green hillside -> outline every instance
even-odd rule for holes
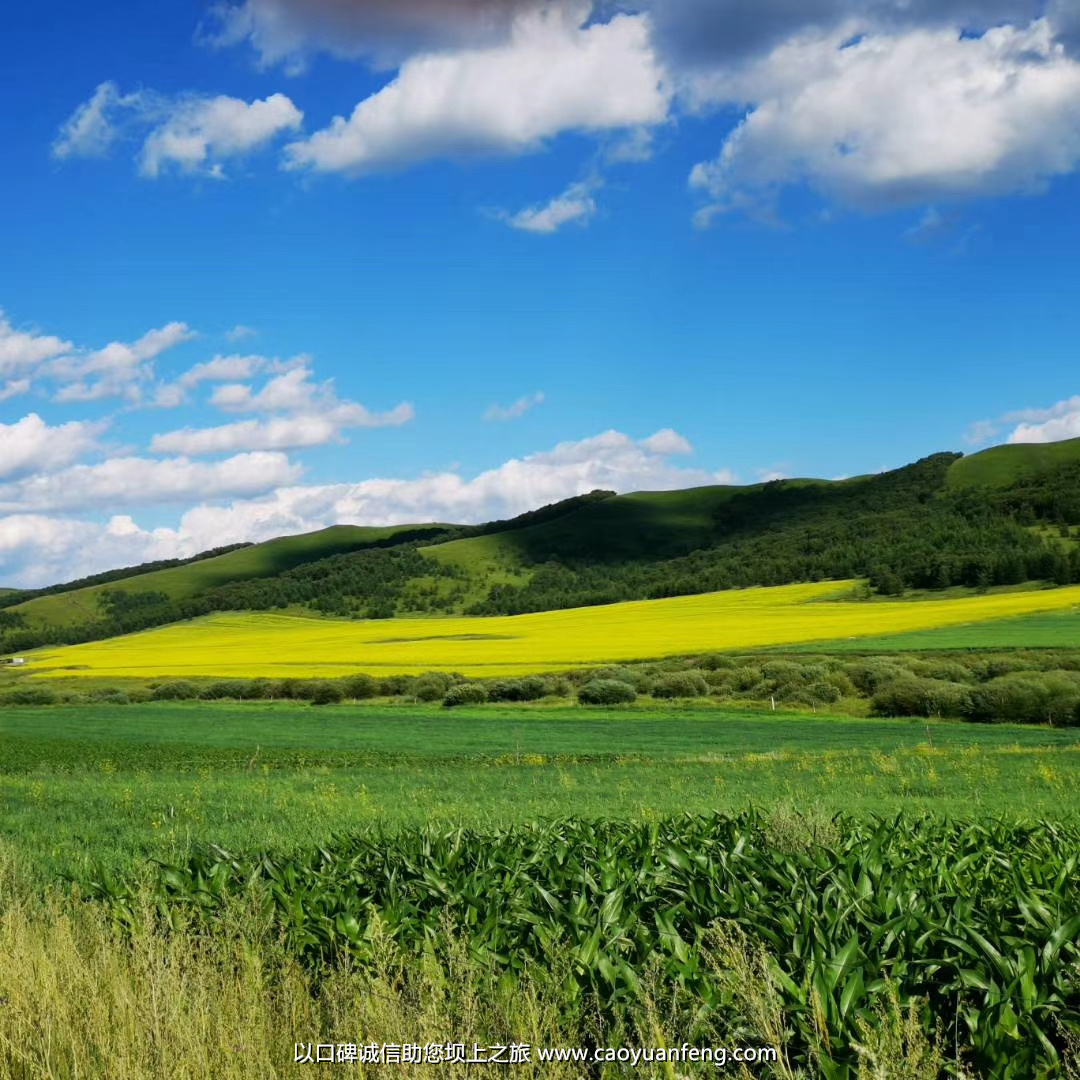
[[[991,487],[1006,487],[1019,481],[1036,477],[1058,466],[1080,463],[1080,437],[1059,442],[1038,444],[1010,444],[993,447],[959,459],[950,468],[947,479],[949,487],[956,489],[982,486]]]
[[[472,526],[337,527],[218,553],[179,566],[138,568],[131,577],[117,572],[10,604],[0,614],[0,652],[93,640],[223,611],[297,611],[342,618],[391,618],[398,615],[507,615],[765,585],[862,578],[877,595],[1015,586],[1037,582],[1065,585],[1080,580],[1080,440],[1042,446],[1003,446],[968,457],[940,453],[895,470],[836,481],[805,479],[622,495],[596,490],[507,520]]]
[[[276,575],[304,564],[372,546],[404,532],[421,528],[440,529],[438,525],[374,527],[340,525],[310,533],[279,538],[178,567],[135,575],[111,582],[38,597],[11,607],[8,611],[22,616],[28,626],[71,626],[100,616],[100,596],[106,591],[119,589],[161,593],[172,600],[184,599],[227,584]]]

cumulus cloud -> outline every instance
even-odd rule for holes
[[[1029,409],[1010,414],[1007,420],[1021,421],[1008,436],[1008,443],[1045,443],[1080,437],[1080,394],[1043,409]]]
[[[397,166],[436,156],[475,153],[516,153],[536,148],[547,138],[566,131],[594,132],[659,123],[667,117],[669,98],[663,72],[650,45],[647,18],[619,14],[606,23],[586,24],[590,4],[547,5],[515,16],[507,42],[491,46],[417,55],[405,60],[393,82],[358,104],[349,118],[336,117],[328,127],[286,147],[288,166],[326,172],[359,173],[376,168]]]
[[[270,452],[242,453],[215,463],[195,463],[182,458],[159,460],[135,457],[114,457],[96,465],[79,464],[54,472],[29,476],[25,479],[0,484],[0,512],[11,513],[62,511],[73,509],[191,502],[197,500],[257,495],[298,480],[301,470],[282,453]]]
[[[29,473],[47,472],[65,466],[96,446],[98,436],[104,425],[78,421],[51,427],[36,413],[31,413],[11,425],[0,424],[0,480],[9,480]]]
[[[216,176],[222,175],[222,159],[248,153],[266,144],[282,132],[299,130],[304,116],[287,96],[277,93],[250,103],[224,95],[206,99],[185,100],[178,103],[166,121],[151,131],[144,143],[140,159],[140,172],[146,177],[157,177],[168,164],[185,173],[206,172]]]
[[[283,132],[300,130],[303,114],[286,95],[277,93],[251,103],[225,95],[211,96],[190,94],[171,98],[148,90],[122,95],[114,82],[101,83],[89,100],[80,105],[62,127],[52,147],[55,158],[104,156],[121,140],[140,139],[139,170],[146,177],[157,177],[170,165],[181,172],[223,176],[223,161],[259,149]]]
[[[851,25],[829,33],[809,33],[780,45],[760,62],[715,72],[696,84],[700,101],[749,103],[748,114],[726,141],[718,158],[695,166],[690,183],[713,198],[699,219],[772,201],[783,186],[806,182],[829,198],[872,208],[973,196],[1040,191],[1052,177],[1073,171],[1080,162],[1080,66],[1054,38],[1051,24],[1043,18],[1025,27],[997,26],[974,38],[953,29],[915,29],[904,33],[855,35]]]
[[[352,428],[372,428],[403,425],[415,417],[410,403],[403,402],[386,412],[376,414],[357,402],[338,399],[331,379],[321,384],[311,382],[312,369],[303,363],[271,379],[256,393],[249,384],[230,383],[216,387],[210,403],[227,412],[251,412],[267,414],[283,414],[264,421],[250,420],[207,428],[187,428],[157,435],[151,442],[151,451],[158,453],[200,455],[249,450],[295,449],[342,441],[342,431]],[[260,358],[219,358],[191,370],[179,381],[227,377],[227,372],[241,370],[243,362]]]
[[[149,331],[133,343],[114,342],[88,354],[71,355],[53,363],[49,370],[50,377],[62,384],[55,395],[56,400],[62,402],[86,402],[118,397],[134,402],[141,400],[144,385],[154,377],[153,362],[159,355],[196,336],[188,324],[174,321],[161,328]]]
[[[545,401],[545,396],[541,391],[530,395],[523,396],[508,406],[492,405],[485,411],[483,419],[487,421],[506,421],[518,418]]]
[[[500,218],[513,228],[524,231],[543,234],[553,233],[568,223],[585,224],[593,217],[597,209],[593,193],[598,185],[594,182],[581,182],[572,185],[545,204],[531,206],[513,214],[500,214]]]
[[[72,343],[53,336],[36,334],[36,332],[15,330],[0,310],[0,376],[8,377],[35,371],[42,364],[72,351],[74,347]]]
[[[135,565],[148,561],[189,556],[198,553],[191,543],[172,528],[143,530],[127,515],[116,515],[104,523],[36,514],[22,513],[0,517],[0,567],[3,571],[5,584],[29,588],[75,579],[106,569]]]
[[[993,420],[980,420],[970,425],[964,437],[970,445],[980,445],[1000,437],[1005,429],[1011,426],[1013,430],[1008,435],[1006,441],[1010,443],[1045,443],[1080,437],[1080,395],[1075,395],[1046,407],[1025,408],[1008,412]]]
[[[257,335],[258,331],[252,327],[241,324],[237,324],[225,333],[226,339],[234,343],[253,336]]]

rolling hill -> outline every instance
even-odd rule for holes
[[[43,595],[0,595],[0,650],[93,640],[227,611],[271,611],[359,618],[508,615],[710,592],[736,588],[863,578],[877,594],[1044,583],[1066,585],[1080,580],[1080,438],[1056,444],[999,446],[972,456],[939,453],[895,470],[837,481],[806,479],[621,495],[598,490],[509,519],[472,526],[426,524],[381,528],[341,525],[302,536],[284,537],[161,569],[149,567],[55,587]]]

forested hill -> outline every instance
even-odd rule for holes
[[[341,526],[303,537],[285,538],[169,568],[47,590],[35,599],[0,594],[0,649],[10,652],[48,643],[88,640],[223,610],[305,609],[341,617],[389,618],[395,615],[454,612],[473,614],[515,613],[758,585],[864,577],[877,593],[1015,584],[1080,582],[1080,439],[1050,445],[997,447],[972,456],[939,453],[897,470],[838,481],[782,480],[743,487],[722,486],[621,496],[599,490],[515,518],[478,526],[418,525],[379,530]]]

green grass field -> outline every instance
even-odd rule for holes
[[[1080,459],[1080,439],[1075,438],[1047,444],[1010,444],[997,446],[959,459],[950,467],[947,478],[948,485],[953,488],[980,486],[1003,487],[1018,480],[1033,476],[1059,465]]]
[[[1034,615],[889,635],[884,635],[803,646],[786,651],[839,653],[843,652],[876,653],[895,651],[948,651],[952,650],[1074,648],[1080,646],[1080,611]]]
[[[0,711],[0,792],[6,811],[0,833],[42,881],[63,874],[86,878],[96,862],[128,870],[152,858],[179,858],[194,841],[215,842],[236,850],[289,849],[374,823],[393,828],[437,820],[474,825],[499,825],[564,815],[642,820],[686,811],[739,810],[751,805],[820,814],[918,812],[1074,819],[1080,818],[1080,732],[1023,726],[845,719],[694,708],[608,711],[583,717],[581,710],[492,707],[469,711],[419,707],[156,703],[148,706],[11,709]]]

